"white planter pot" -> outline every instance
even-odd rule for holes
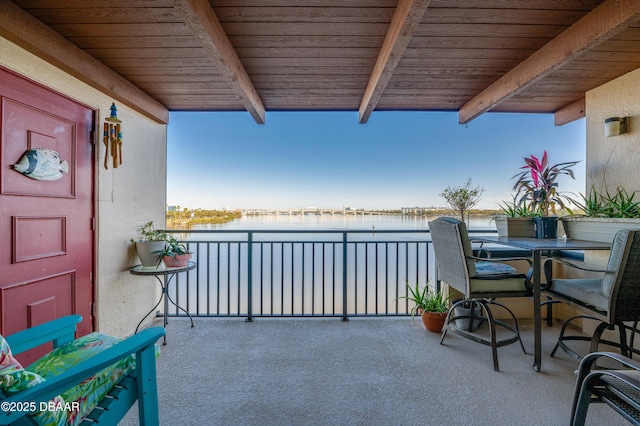
[[[640,219],[610,218],[574,217],[569,216],[561,219],[567,238],[612,243],[616,232],[622,229],[640,229]]]
[[[504,216],[498,216],[493,220],[495,220],[498,236],[524,237],[534,238],[536,236],[533,218],[528,218],[524,217],[520,218],[515,218]]]
[[[471,309],[460,306],[454,307],[454,316],[467,316],[471,314]],[[456,319],[455,322],[456,326],[462,330],[469,331],[469,319]],[[481,325],[481,320],[474,318],[472,326],[470,331],[474,331]],[[482,311],[479,306],[474,306],[474,317],[480,317]]]
[[[156,241],[152,242],[136,242],[136,252],[144,269],[165,269],[164,263],[160,260],[161,256],[156,252],[160,252],[164,250],[166,243],[163,241]]]

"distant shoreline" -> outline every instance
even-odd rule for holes
[[[190,229],[191,225],[206,224],[224,224],[242,218],[243,216],[240,210],[231,211],[223,210],[208,210],[196,209],[194,210],[172,211],[167,212],[166,225],[167,229]],[[423,210],[418,214],[403,214],[401,210],[369,210],[368,214],[393,215],[400,216],[419,217],[456,216],[456,212],[452,210],[440,209],[431,209],[427,210]],[[469,211],[469,217],[490,217],[503,214],[501,210],[474,209]]]

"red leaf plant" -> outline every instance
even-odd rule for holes
[[[524,171],[513,176],[512,179],[517,178],[516,182],[513,188],[516,192],[517,205],[524,205],[529,204],[531,209],[539,212],[542,216],[547,217],[552,213],[555,214],[556,210],[556,204],[561,208],[566,208],[565,200],[571,200],[558,191],[558,184],[555,180],[561,175],[567,175],[575,179],[573,172],[571,168],[576,165],[578,161],[565,162],[550,166],[548,159],[547,153],[545,150],[541,159],[533,155],[524,158],[525,165],[521,167]]]

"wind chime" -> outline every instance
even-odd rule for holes
[[[105,145],[105,150],[104,167],[108,170],[109,156],[111,156],[113,160],[112,162],[113,168],[117,168],[122,162],[122,142],[123,144],[121,126],[121,120],[117,118],[117,109],[114,102],[110,108],[110,117],[105,118],[105,121],[103,131],[103,141]]]

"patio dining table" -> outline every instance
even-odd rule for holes
[[[513,237],[481,236],[472,236],[472,242],[479,242],[495,244],[513,247],[530,251],[532,256],[533,270],[532,276],[533,298],[534,326],[534,362],[533,367],[535,371],[539,372],[541,368],[541,352],[542,332],[541,297],[540,293],[541,285],[541,281],[542,255],[560,250],[605,250],[610,249],[611,245],[610,243],[562,238],[535,238]]]

